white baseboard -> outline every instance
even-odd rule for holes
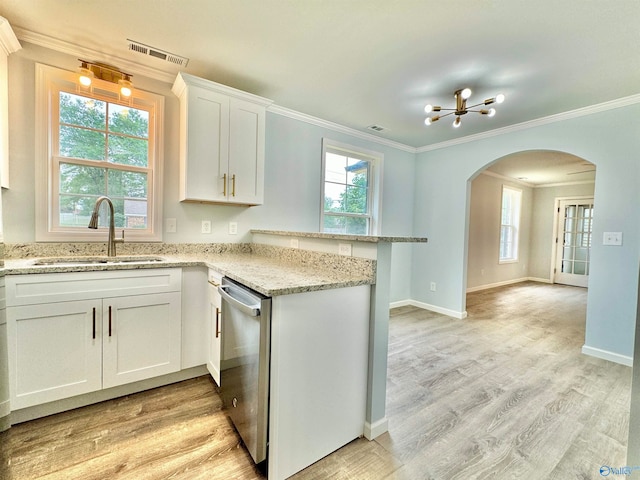
[[[616,363],[631,367],[633,366],[633,358],[628,356],[618,354],[618,353],[608,351],[585,345],[583,345],[582,350],[583,354],[606,360]]]
[[[379,436],[388,431],[388,419],[385,417],[377,421],[372,424],[368,422],[365,422],[364,429],[364,435],[368,440],[372,440]]]
[[[390,308],[395,308],[405,306],[413,306],[445,315],[453,317],[459,319],[463,319],[467,317],[467,311],[462,312],[456,311],[433,305],[409,299],[401,301],[395,302],[390,303]]]
[[[523,277],[515,279],[509,280],[488,284],[467,288],[466,293],[470,293],[488,289],[503,286],[519,283],[527,281],[532,281],[549,284],[553,283],[551,280],[542,278],[532,277]]]
[[[528,277],[527,276],[527,280],[542,283],[551,284],[555,283],[550,279],[546,278]]]
[[[393,308],[397,308],[407,306],[413,306],[412,302],[409,298],[405,300],[393,302],[390,303],[390,309]]]
[[[0,403],[0,418],[4,417],[10,414],[11,412],[9,399],[5,401]]]

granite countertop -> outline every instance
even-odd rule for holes
[[[251,253],[215,254],[202,253],[185,255],[178,254],[160,255],[123,255],[116,257],[116,262],[104,256],[65,257],[70,263],[57,263],[61,258],[43,258],[5,259],[4,274],[11,275],[95,271],[204,266],[213,269],[267,296],[277,296],[311,291],[371,284],[375,283],[375,262],[365,263],[358,259],[352,265],[341,263],[335,263],[332,255],[319,256],[311,261],[292,260],[285,258],[250,252]],[[96,261],[103,260],[107,263],[82,263],[89,260]],[[38,265],[37,262],[47,262],[48,259],[51,263]],[[335,259],[339,262],[344,259]]]
[[[427,243],[428,239],[425,237],[399,236],[368,235],[359,235],[339,234],[315,232],[304,232],[288,231],[274,230],[252,229],[251,233],[285,236],[309,238],[329,239],[336,240],[360,242],[373,243],[381,243],[385,242],[394,243]]]

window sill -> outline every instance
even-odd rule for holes
[[[499,260],[499,265],[504,264],[510,264],[519,263],[519,260],[517,259],[506,259],[502,260]]]

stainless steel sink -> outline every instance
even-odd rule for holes
[[[45,258],[41,258],[34,261],[33,265],[57,265],[61,266],[70,265],[92,265],[107,264],[130,263],[141,263],[160,262],[166,259],[157,256],[141,255],[139,256],[115,256],[117,257],[99,256],[57,257]]]

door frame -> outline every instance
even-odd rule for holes
[[[576,200],[587,200],[589,199],[595,202],[595,195],[578,195],[574,196],[555,197],[554,201],[554,219],[551,242],[552,242],[551,258],[550,273],[549,272],[550,283],[555,284],[555,273],[556,263],[559,245],[558,233],[559,219],[560,214],[559,210],[561,201]]]

